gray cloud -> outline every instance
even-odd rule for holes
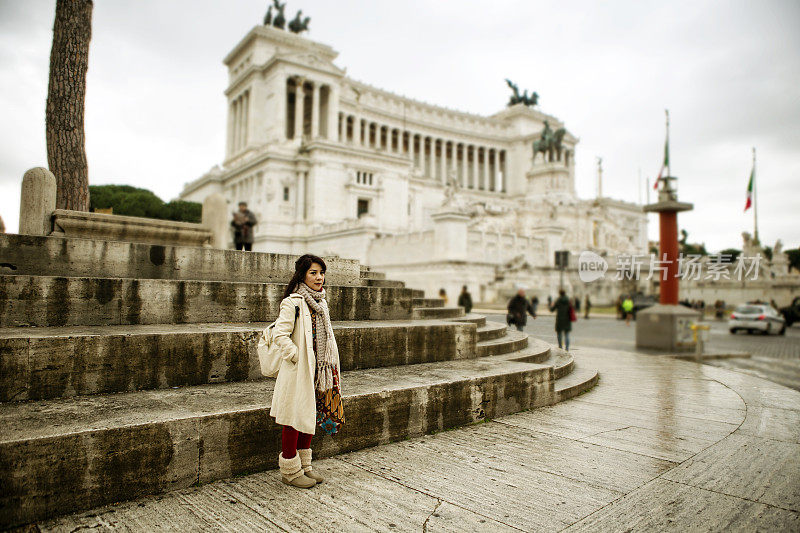
[[[354,78],[410,97],[475,113],[490,114],[502,109],[508,97],[503,78],[509,77],[540,94],[541,109],[562,119],[578,138],[577,183],[579,195],[590,198],[596,192],[595,155],[604,157],[604,194],[636,202],[643,187],[637,179],[656,176],[663,152],[663,108],[669,107],[672,117],[671,146],[674,173],[680,177],[680,198],[695,203],[696,210],[680,217],[692,240],[703,241],[713,250],[740,245],[740,232],[752,229],[752,213],[742,214],[752,146],[758,146],[759,221],[762,240],[771,243],[780,236],[788,247],[800,246],[800,225],[795,223],[800,181],[800,101],[797,90],[800,80],[800,3],[792,1],[748,2],[525,2],[333,2],[289,1],[289,12],[301,8],[312,20],[310,37],[340,50],[338,62]],[[91,183],[128,183],[149,188],[167,200],[176,196],[184,184],[223,159],[226,74],[220,60],[263,15],[267,1],[171,1],[143,0],[135,2],[95,2],[87,97],[87,145]],[[0,1],[0,114],[5,120],[0,135],[0,212],[10,230],[16,229],[20,178],[28,167],[45,164],[44,111],[54,1]],[[654,217],[650,235],[658,235]]]

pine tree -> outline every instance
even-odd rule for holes
[[[57,0],[51,54],[48,93],[46,107],[46,140],[49,169],[56,177],[57,191],[56,208],[85,211],[89,210],[88,165],[85,151],[84,108],[89,46],[91,35],[92,0]]]

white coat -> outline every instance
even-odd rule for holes
[[[274,327],[273,339],[281,349],[282,360],[276,380],[270,412],[277,424],[290,426],[303,433],[314,434],[316,423],[316,399],[314,383],[316,364],[316,358],[313,348],[312,326],[310,310],[302,296],[294,293],[281,301],[279,316]],[[295,328],[295,307],[301,308]],[[322,300],[321,305],[327,306],[327,302]]]

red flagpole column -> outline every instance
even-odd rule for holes
[[[659,211],[660,237],[660,261],[666,261],[666,279],[663,279],[664,274],[660,272],[660,304],[665,305],[677,305],[679,297],[678,259],[679,253],[679,248],[677,224],[677,211]]]

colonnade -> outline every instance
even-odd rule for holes
[[[505,178],[507,165],[506,151],[495,147],[483,146],[438,138],[373,122],[351,115],[340,113],[338,123],[338,138],[340,142],[381,150],[394,154],[409,156],[415,168],[419,170],[423,176],[447,184],[449,176],[453,176],[462,188],[502,192],[506,190]]]
[[[302,138],[309,139],[332,139],[333,135],[332,128],[335,121],[334,109],[335,95],[331,85],[319,82],[298,76],[291,76],[286,83],[286,139]]]
[[[250,90],[245,90],[236,98],[230,103],[229,122],[229,153],[233,153],[244,148],[248,141],[249,105],[250,107]]]

